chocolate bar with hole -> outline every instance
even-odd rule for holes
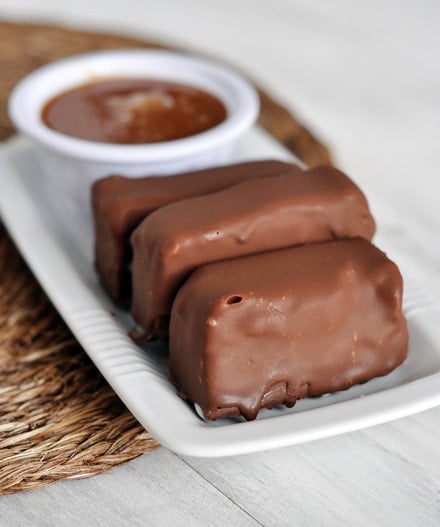
[[[131,281],[130,270],[131,256],[130,237],[132,232],[147,215],[158,208],[175,201],[222,190],[242,180],[300,171],[299,167],[291,163],[273,160],[261,160],[201,170],[171,176],[135,178],[120,176],[110,176],[97,181],[92,188],[92,201],[95,229],[95,264],[104,288],[115,303],[122,305],[130,298]]]
[[[406,322],[402,312],[402,278],[396,265],[365,239],[359,238],[313,244],[208,264],[197,269],[178,292],[172,309],[170,327],[170,368],[172,376],[182,395],[200,406],[207,420],[243,415],[248,420],[254,419],[260,409],[283,404],[291,408],[298,399],[339,391],[388,373],[398,366],[407,356],[408,336]]]
[[[131,239],[133,251],[132,280],[133,285],[132,312],[138,328],[131,335],[140,341],[150,338],[167,338],[169,317],[174,296],[190,272],[205,263],[307,243],[360,236],[370,240],[375,230],[375,225],[363,193],[346,175],[332,167],[319,167],[311,170],[265,178],[246,180],[222,191],[174,203],[157,210],[146,218],[134,232]]]

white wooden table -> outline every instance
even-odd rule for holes
[[[296,109],[331,144],[340,165],[368,192],[380,192],[404,215],[417,203],[423,203],[417,221],[440,235],[440,3],[435,0],[371,0],[367,2],[312,0],[225,0],[221,2],[189,0],[159,1],[76,0],[68,3],[55,0],[0,0],[0,16],[41,19],[156,38],[206,52],[224,59],[249,72],[274,95]],[[109,473],[86,480],[62,481],[36,493],[21,493],[0,499],[0,526],[102,525],[192,525],[196,526],[293,525],[440,526],[440,407],[399,421],[361,431],[280,450],[224,459],[181,458],[162,448],[115,469]],[[440,260],[432,258],[422,279],[429,284],[434,294],[440,299]],[[424,250],[429,254],[429,243],[423,243]]]

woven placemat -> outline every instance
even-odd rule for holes
[[[100,473],[157,447],[158,443],[135,420],[99,373],[58,315],[22,260],[5,231],[0,226],[0,494],[7,494],[22,490],[36,490],[60,479],[78,479]],[[164,47],[155,43],[106,34],[77,31],[65,28],[31,24],[0,22],[0,141],[14,133],[6,114],[6,102],[11,89],[23,76],[40,65],[71,54],[92,50],[128,47]],[[330,162],[328,150],[286,109],[260,90],[261,104],[260,124],[308,164],[313,165]]]

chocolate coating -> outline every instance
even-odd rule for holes
[[[116,303],[121,304],[130,297],[131,279],[129,268],[131,257],[130,235],[145,217],[153,211],[172,202],[221,190],[243,180],[300,171],[299,167],[290,163],[272,160],[264,160],[236,164],[163,177],[130,178],[121,176],[110,176],[97,181],[92,187],[92,201],[95,229],[95,263],[103,285],[110,296]]]
[[[219,192],[174,203],[155,211],[144,220],[132,235],[133,259],[132,273],[133,283],[132,313],[140,329],[135,336],[140,340],[149,337],[166,338],[168,333],[168,321],[173,299],[178,289],[192,270],[205,263],[307,243],[332,239],[361,236],[369,239],[373,236],[375,225],[364,196],[357,186],[343,173],[331,167],[320,167],[306,172],[300,172],[268,178],[251,179]]]
[[[181,288],[173,304],[170,333],[170,367],[172,376],[183,394],[201,407],[207,419],[242,415],[247,419],[255,419],[260,408],[270,408],[276,404],[294,405],[298,399],[346,389],[353,385],[390,372],[406,358],[408,345],[408,332],[402,312],[402,279],[398,269],[383,253],[364,239],[358,238],[302,246],[205,265],[196,270]]]

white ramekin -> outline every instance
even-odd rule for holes
[[[119,174],[134,176],[170,174],[217,164],[227,163],[230,159],[235,141],[255,123],[259,109],[259,101],[257,91],[242,75],[227,67],[193,55],[157,50],[127,49],[123,50],[95,52],[78,55],[49,64],[35,71],[23,79],[14,89],[9,100],[9,115],[17,130],[29,137],[38,145],[46,184],[56,185],[72,199],[83,204],[88,202],[91,182],[106,175]],[[212,129],[193,136],[177,140],[145,145],[116,145],[83,140],[62,134],[47,127],[41,119],[41,112],[46,102],[56,95],[72,87],[105,77],[122,77],[153,78],[189,84],[203,89],[217,96],[226,105],[227,119]]]

